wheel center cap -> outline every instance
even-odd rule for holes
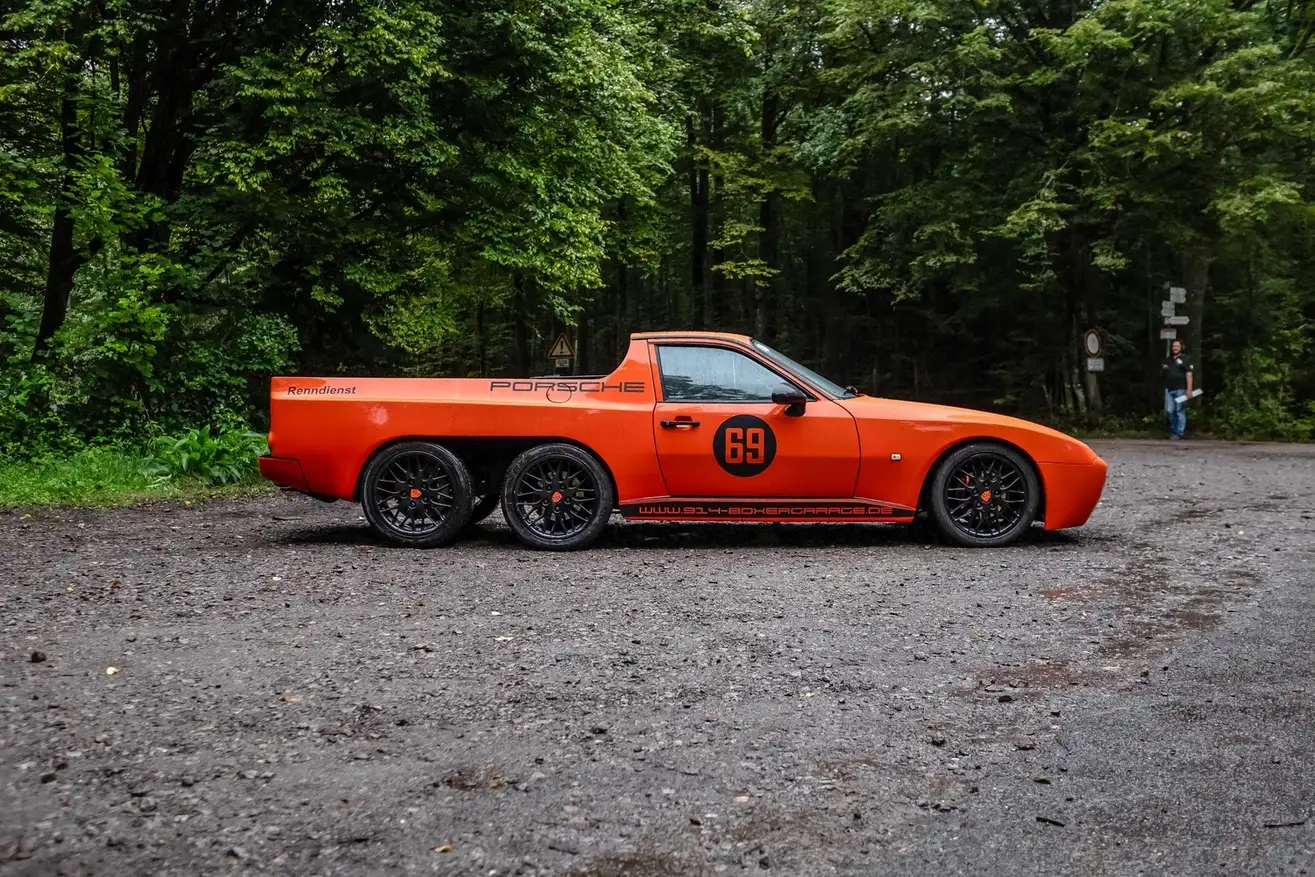
[[[980,494],[980,498],[982,502],[990,502],[992,495],[992,491],[988,489],[984,491]]]
[[[419,499],[422,495],[422,491],[417,488],[412,488],[409,493],[410,497],[413,499]]]
[[[561,502],[563,498],[563,494],[559,491],[554,491],[551,496],[551,500],[553,503],[557,503]]]

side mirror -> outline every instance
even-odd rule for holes
[[[803,415],[808,398],[805,393],[796,387],[786,384],[781,384],[774,389],[772,395],[772,403],[777,404],[787,405],[786,416],[798,416]]]

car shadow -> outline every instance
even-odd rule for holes
[[[616,518],[589,550],[662,550],[675,549],[900,547],[919,546],[953,548],[925,525],[817,523],[797,524],[771,523],[680,523],[624,522]],[[350,525],[321,525],[284,531],[275,541],[290,545],[359,545],[395,547],[364,524]],[[496,518],[470,528],[448,548],[522,549],[521,543],[503,522]],[[1035,526],[1011,550],[1025,550],[1030,547],[1052,548],[1074,546],[1081,541],[1073,531],[1045,531]]]

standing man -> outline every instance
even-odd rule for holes
[[[1194,367],[1190,358],[1185,354],[1182,342],[1176,339],[1171,342],[1169,355],[1162,364],[1165,392],[1165,411],[1168,416],[1171,440],[1181,440],[1184,436],[1186,425],[1186,402],[1178,403],[1177,397],[1185,395],[1189,400],[1193,391],[1193,375]]]

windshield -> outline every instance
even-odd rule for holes
[[[763,344],[755,339],[751,341],[753,347],[777,364],[809,381],[833,396],[846,399],[856,397],[857,393],[841,386],[825,378],[781,353]]]

